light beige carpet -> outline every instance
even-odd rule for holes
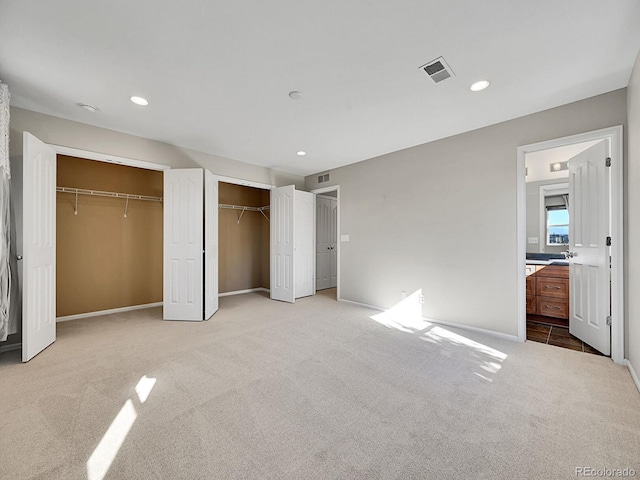
[[[550,479],[575,478],[576,467],[607,468],[634,468],[640,477],[640,396],[626,369],[613,364],[610,359],[531,342],[520,344],[434,325],[384,326],[370,318],[378,312],[336,302],[324,294],[300,300],[294,305],[270,301],[263,293],[221,298],[219,313],[204,323],[163,322],[159,308],[58,324],[58,341],[27,364],[21,364],[18,351],[0,355],[0,479],[214,479],[223,478],[282,479],[453,479]]]

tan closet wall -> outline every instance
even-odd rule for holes
[[[160,202],[129,200],[127,218],[124,218],[125,200],[83,195],[78,195],[78,214],[74,215],[75,195],[57,192],[57,316],[62,316],[158,302],[163,299],[163,208]],[[60,186],[163,197],[163,172],[140,169],[59,155],[57,165],[57,185]]]
[[[241,212],[237,210],[219,209],[219,293],[263,287],[269,289],[269,250],[270,246],[269,231],[269,223],[260,212],[245,212],[238,225],[238,218]],[[270,195],[269,191],[220,182],[219,187],[219,203],[259,207],[270,204]]]

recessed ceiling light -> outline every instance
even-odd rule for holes
[[[142,97],[137,96],[134,96],[130,97],[130,100],[137,105],[142,106],[146,106],[149,104],[148,100]]]
[[[299,156],[305,156],[306,154],[306,152],[304,151],[298,151],[295,153]]]
[[[94,106],[90,104],[82,103],[77,103],[76,105],[90,112],[95,112],[98,110],[97,107]]]
[[[301,98],[302,97],[302,93],[298,91],[292,91],[287,95],[293,100],[297,100]]]
[[[476,82],[471,85],[470,89],[475,92],[480,91],[485,89],[489,86],[490,82],[485,80],[481,80],[481,81]]]

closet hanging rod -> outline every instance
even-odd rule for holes
[[[236,205],[226,204],[219,204],[219,208],[224,209],[241,210],[241,212],[237,222],[239,225],[245,211],[254,211],[259,212],[269,221],[269,217],[263,212],[266,210],[270,210],[270,206],[257,207]]]
[[[265,210],[269,210],[270,206],[257,207],[247,206],[236,205],[224,204],[219,204],[219,208],[228,209],[251,211],[261,212]]]
[[[74,194],[77,195],[88,195],[106,197],[123,199],[130,200],[128,199],[134,200],[155,201],[160,202],[164,201],[162,197],[158,197],[124,193],[103,191],[64,187],[56,187],[57,192]]]

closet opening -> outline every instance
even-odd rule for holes
[[[57,154],[56,207],[56,321],[62,321],[163,305],[163,172]]]
[[[270,190],[219,181],[218,203],[219,209],[219,255],[218,277],[219,281],[219,296],[222,297],[259,291],[261,295],[269,296],[270,280]]]

